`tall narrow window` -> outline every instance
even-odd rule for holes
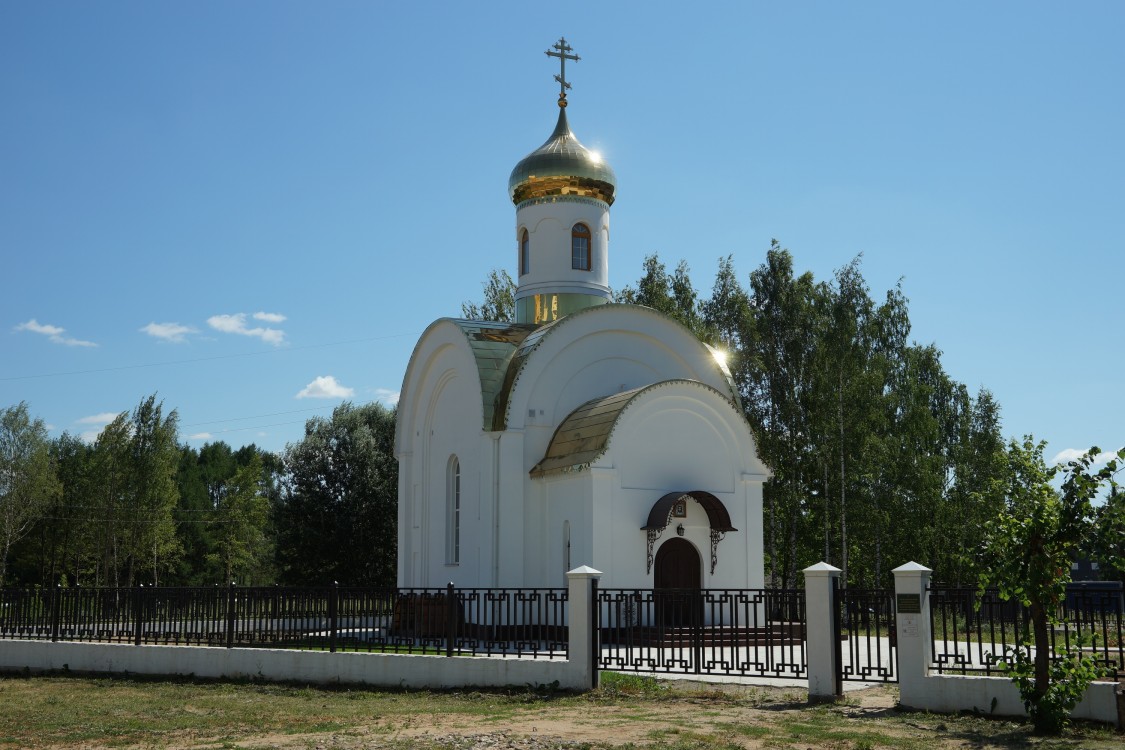
[[[580,223],[574,225],[572,229],[572,269],[589,271],[591,268],[591,234],[589,228],[584,224]]]
[[[456,456],[450,458],[448,469],[447,492],[446,556],[446,565],[459,565],[459,528],[461,499],[460,494],[461,487],[459,462]]]
[[[571,526],[569,520],[565,520],[563,525],[564,559],[564,573],[571,571]]]
[[[529,233],[525,228],[521,234],[520,243],[519,274],[522,275],[529,273],[530,258],[529,249]]]

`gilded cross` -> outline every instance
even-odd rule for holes
[[[560,106],[565,106],[566,98],[566,90],[571,88],[571,84],[565,80],[565,63],[568,59],[576,62],[580,60],[579,55],[567,54],[574,51],[566,42],[565,37],[560,37],[559,41],[553,45],[553,49],[558,51],[547,50],[545,54],[551,57],[556,57],[560,59],[560,74],[554,76],[555,80],[560,83],[560,89],[559,102]]]

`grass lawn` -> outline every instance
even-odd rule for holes
[[[671,748],[675,750],[746,748],[918,748],[1125,748],[1125,736],[1105,726],[1080,724],[1062,738],[1036,738],[1026,723],[973,716],[943,716],[896,710],[894,688],[882,687],[853,694],[840,704],[809,706],[804,691],[775,688],[670,684],[649,678],[606,673],[600,690],[580,695],[521,688],[504,691],[411,691],[326,688],[261,683],[56,675],[0,677],[0,748],[105,747],[227,748],[231,747],[332,748],[504,748],[541,750],[545,748]]]

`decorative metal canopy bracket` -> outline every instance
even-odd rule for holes
[[[722,541],[725,536],[725,532],[714,530],[716,529],[711,529],[710,533],[711,547],[711,574],[714,574],[717,564],[717,548],[720,541]]]
[[[646,574],[651,573],[654,556],[653,551],[655,542],[662,534],[666,527],[662,527],[658,529],[647,529],[647,561]]]

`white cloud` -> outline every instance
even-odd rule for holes
[[[84,431],[79,434],[79,438],[84,442],[88,444],[94,444],[102,431],[102,429],[96,430]]]
[[[214,436],[208,432],[200,432],[188,436],[188,440],[209,440]]]
[[[51,342],[68,346],[95,347],[98,345],[94,342],[63,336],[65,329],[57,326],[46,324],[41,324],[34,318],[26,322],[17,325],[14,330],[19,331],[27,331],[47,336]]]
[[[318,376],[296,395],[296,398],[348,398],[354,396],[354,389],[339,384],[334,376]]]
[[[28,331],[50,336],[56,336],[63,333],[65,329],[47,324],[39,324],[36,319],[32,319],[15,327],[15,331]]]
[[[278,345],[284,342],[285,332],[279,329],[264,327],[247,328],[247,313],[238,313],[233,315],[223,314],[211,316],[206,322],[214,329],[223,332],[260,338],[265,342]]]
[[[399,402],[400,392],[378,387],[375,391],[375,396],[376,400],[381,402],[390,407],[396,406]]]
[[[265,322],[278,324],[288,320],[285,315],[278,313],[269,313],[261,311],[254,313],[252,317],[256,320],[264,321]]]
[[[74,421],[76,424],[87,425],[98,425],[103,426],[108,424],[118,417],[118,413],[112,412],[106,412],[84,417]]]
[[[1068,448],[1061,451],[1052,459],[1051,464],[1064,464],[1076,460],[1085,455],[1086,451],[1081,449]],[[1093,462],[1093,466],[1098,466],[1103,465],[1116,456],[1114,451],[1102,451],[1095,456]]]
[[[197,333],[197,329],[177,323],[159,323],[152,322],[138,330],[156,338],[175,343],[181,343],[185,341],[185,335],[191,333]]]

